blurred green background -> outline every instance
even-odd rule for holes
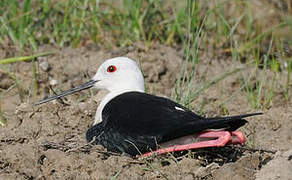
[[[262,76],[256,81],[255,86],[251,84],[250,79],[246,78],[242,88],[245,92],[252,108],[268,108],[272,102],[275,91],[280,91],[286,101],[290,101],[290,80],[292,65],[292,54],[291,50],[292,44],[292,0],[235,0],[231,1],[225,0],[212,1],[200,0],[171,1],[163,0],[122,0],[118,1],[98,0],[4,0],[0,2],[0,47],[5,54],[1,54],[0,67],[1,73],[7,73],[17,86],[22,87],[20,83],[6,65],[21,61],[31,60],[34,83],[34,97],[37,93],[37,80],[35,57],[51,54],[53,52],[38,52],[41,46],[47,45],[59,48],[70,46],[74,48],[90,45],[102,46],[108,48],[129,46],[136,42],[141,42],[149,49],[154,41],[167,46],[173,46],[184,51],[184,60],[193,64],[195,66],[198,62],[198,49],[202,50],[212,54],[221,53],[247,65],[253,65],[255,71],[261,71]],[[177,82],[177,87],[186,86],[188,81]],[[277,76],[285,77],[285,83],[277,82]],[[273,74],[272,79],[268,79],[265,75],[266,70]],[[192,72],[183,77],[189,81],[192,77]],[[217,82],[215,80],[202,88],[206,88]],[[0,89],[0,98],[7,89]],[[178,101],[178,97],[173,97]],[[0,109],[0,117],[2,116]]]

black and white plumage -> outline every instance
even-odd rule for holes
[[[86,133],[86,137],[87,141],[96,144],[101,144],[109,150],[116,152],[125,153],[134,156],[155,150],[162,144],[181,137],[201,133],[209,129],[225,129],[225,131],[233,131],[245,124],[247,121],[242,118],[260,114],[258,113],[227,117],[205,118],[198,115],[177,103],[169,99],[148,94],[144,92],[144,78],[138,66],[132,59],[122,57],[106,60],[99,68],[93,79],[89,82],[67,91],[39,102],[39,104],[73,93],[79,90],[85,89],[93,86],[99,89],[105,89],[109,91],[102,101],[97,109],[95,120],[93,126],[88,129]]]

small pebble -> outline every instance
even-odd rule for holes
[[[44,61],[39,64],[39,65],[42,70],[46,72],[48,72],[50,68],[50,66],[48,62],[46,61]]]
[[[51,86],[53,86],[57,85],[57,80],[53,79],[49,79],[51,80],[49,82]]]

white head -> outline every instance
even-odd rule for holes
[[[144,93],[144,80],[143,75],[136,62],[126,57],[118,57],[110,59],[109,59],[105,61],[105,62],[101,64],[93,78],[93,80],[97,82],[93,85],[98,89],[105,89],[111,92],[118,91],[126,91],[130,90],[135,91],[143,91]]]
[[[137,91],[144,92],[144,79],[141,71],[135,61],[125,57],[117,57],[115,58],[109,59],[102,63],[94,76],[90,81],[80,85],[77,87],[64,91],[57,95],[52,96],[44,99],[34,104],[34,105],[38,105],[56,99],[60,98],[67,95],[72,94],[79,91],[93,87],[100,89],[105,89],[109,91],[112,96],[120,94],[124,92],[131,91]]]

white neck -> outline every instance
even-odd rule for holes
[[[99,105],[96,112],[95,119],[93,125],[97,124],[102,122],[102,113],[103,109],[108,102],[115,97],[124,93],[129,92],[135,91],[140,92],[145,92],[144,86],[143,88],[139,87],[141,88],[133,88],[118,90],[109,92],[102,100]]]

